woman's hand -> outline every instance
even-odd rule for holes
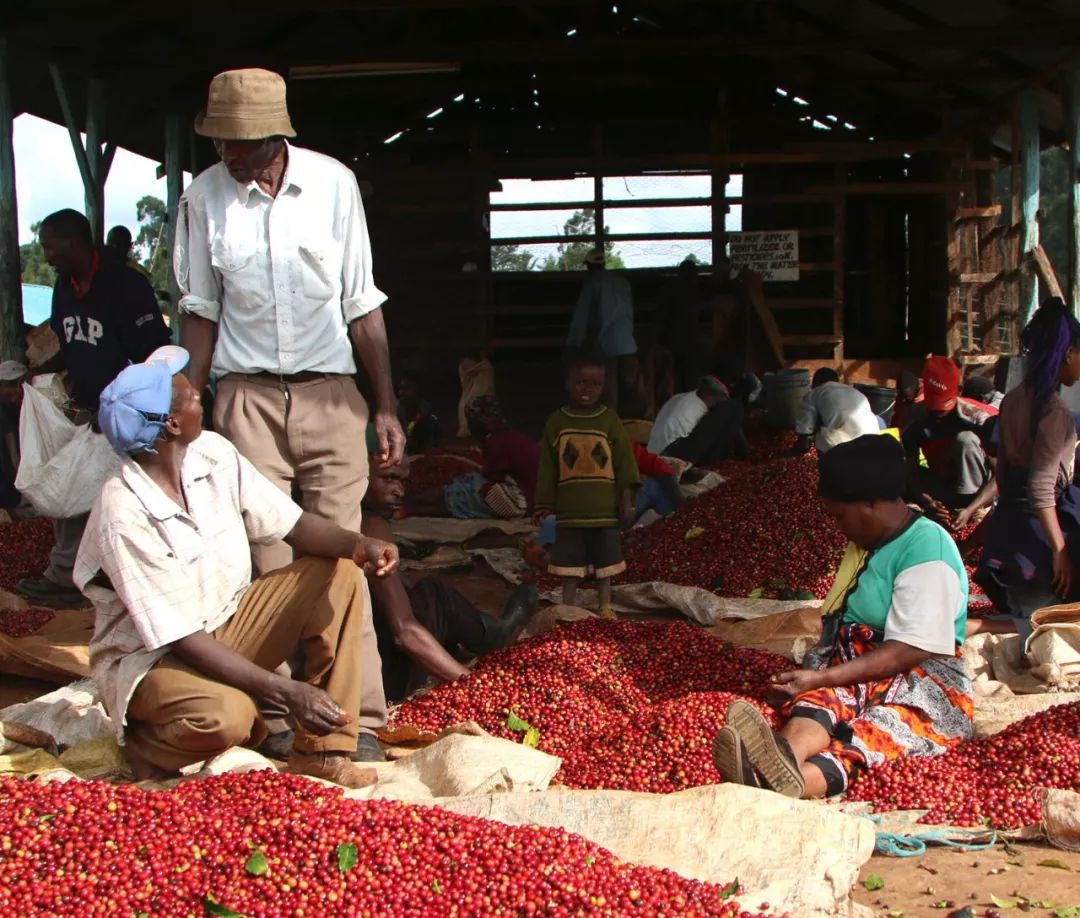
[[[794,670],[776,675],[770,685],[768,695],[778,700],[781,704],[786,703],[805,693],[822,687],[825,683],[824,672],[819,670]]]
[[[376,539],[364,537],[359,537],[353,552],[353,561],[368,574],[373,574],[377,577],[382,577],[387,575],[397,568],[399,561],[399,553],[396,545]]]
[[[1052,586],[1057,595],[1063,599],[1068,598],[1071,594],[1073,579],[1073,566],[1066,548],[1062,546],[1060,550],[1053,552],[1052,559],[1053,569]]]

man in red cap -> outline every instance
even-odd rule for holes
[[[922,377],[923,401],[911,406],[901,438],[907,454],[909,471],[909,496],[942,525],[949,527],[953,522],[953,511],[962,510],[972,504],[983,487],[993,476],[993,460],[986,450],[991,438],[996,410],[960,397],[961,369],[950,357],[932,356],[927,360]],[[919,460],[921,450],[928,467],[921,467]]]

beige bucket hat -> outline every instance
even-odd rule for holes
[[[263,69],[241,69],[226,71],[215,76],[210,83],[207,106],[195,119],[194,130],[198,134],[219,140],[258,140],[274,136],[296,137],[296,133],[290,121],[286,103],[286,83],[279,74]]]

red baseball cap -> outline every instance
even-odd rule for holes
[[[950,358],[945,356],[932,356],[927,360],[922,376],[925,406],[931,411],[944,412],[953,410],[957,403],[961,377],[960,367]]]

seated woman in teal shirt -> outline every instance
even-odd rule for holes
[[[824,604],[822,642],[804,659],[803,668],[779,675],[774,686],[778,708],[788,721],[777,735],[758,710],[747,702],[733,702],[714,744],[714,759],[724,780],[771,789],[790,797],[819,797],[840,794],[861,770],[904,755],[936,756],[971,738],[973,709],[971,684],[957,651],[965,636],[969,582],[952,536],[902,502],[906,477],[904,449],[891,437],[866,435],[834,448],[819,459],[820,493],[826,510],[851,542],[834,586]]]

